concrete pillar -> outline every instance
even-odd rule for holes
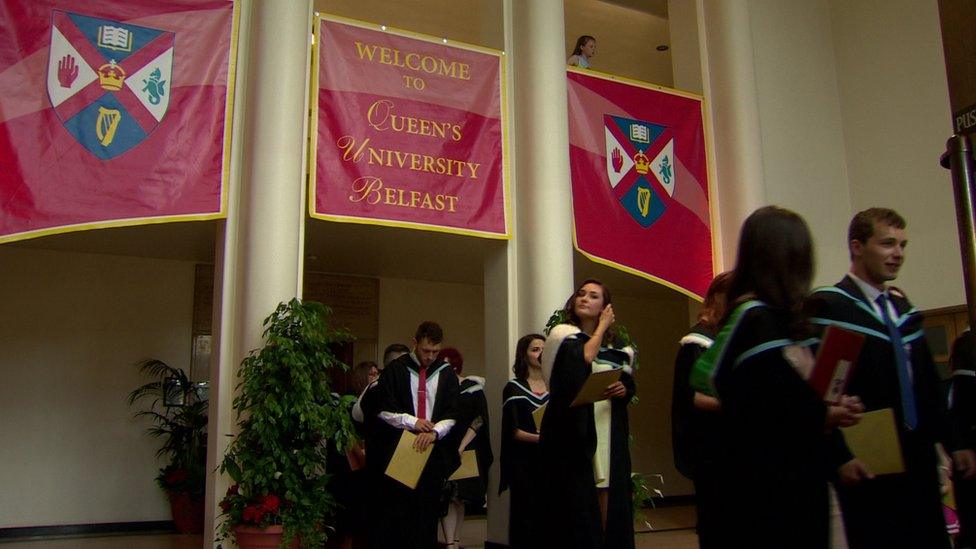
[[[766,202],[758,98],[748,0],[697,0],[704,91],[712,130],[713,170],[717,193],[711,198],[719,216],[715,242],[717,252],[721,253],[719,267],[727,270],[734,266],[738,234],[741,224],[748,215]]]
[[[554,309],[562,306],[573,289],[572,200],[568,155],[568,129],[563,0],[512,1],[506,0],[506,48],[513,67],[514,99],[514,137],[516,177],[516,216],[519,224],[516,239],[518,258],[518,330],[519,334],[540,331]]]
[[[208,472],[219,465],[234,426],[232,408],[237,367],[250,350],[261,346],[262,321],[279,303],[301,295],[303,264],[308,93],[312,0],[290,0],[286,2],[244,2],[242,6],[235,121],[228,218],[218,234],[215,297],[215,356],[211,365],[211,391],[208,454]],[[220,510],[216,506],[229,485],[228,478],[210,473],[207,485],[207,517],[205,545],[213,547],[214,525]]]

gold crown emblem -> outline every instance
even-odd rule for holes
[[[102,88],[108,91],[117,91],[121,90],[126,76],[124,69],[112,60],[110,63],[104,64],[98,68],[99,82]]]
[[[642,152],[638,151],[634,157],[635,168],[638,174],[644,175],[647,174],[650,168],[650,162],[648,157]]]

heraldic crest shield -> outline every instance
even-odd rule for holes
[[[47,91],[52,107],[68,132],[93,155],[104,160],[115,158],[141,143],[163,120],[170,102],[175,34],[171,32],[73,13],[54,11],[53,16],[47,75]]]
[[[609,184],[618,201],[637,223],[644,227],[649,227],[662,216],[674,192],[676,182],[674,168],[674,140],[672,130],[666,126],[610,115],[604,115],[606,154],[606,168]]]

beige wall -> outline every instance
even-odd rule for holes
[[[598,44],[597,53],[590,64],[593,70],[622,76],[665,86],[672,86],[671,51],[660,52],[655,49],[659,44],[669,44],[670,38],[667,20],[654,15],[605,2],[592,0],[564,0],[565,22],[566,58],[571,55],[577,39],[581,35],[595,36]]]
[[[174,367],[189,368],[194,264],[187,262],[1,247],[0,256],[0,324],[0,434],[0,527],[161,520],[169,520],[168,503],[153,481],[160,465],[154,457],[157,443],[142,434],[147,422],[134,419],[125,399],[131,390],[147,381],[133,365],[140,360],[157,357]]]
[[[965,303],[950,173],[939,166],[938,160],[952,131],[937,0],[829,0],[843,123],[852,210],[857,211],[874,206],[893,207],[907,218],[909,242],[906,264],[897,282],[920,308],[928,309]],[[831,244],[842,249],[845,236]]]
[[[848,258],[843,244],[850,215],[850,204],[842,122],[829,17],[825,2],[805,0],[751,0],[750,10],[759,106],[763,167],[767,203],[780,205],[795,210],[807,219],[816,243],[817,284],[832,284],[847,270]]]
[[[382,278],[380,282],[380,319],[378,352],[382,353],[389,344],[397,342],[410,346],[417,326],[424,320],[437,321],[445,331],[444,345],[456,347],[464,357],[464,373],[483,376],[485,371],[484,360],[484,337],[485,332],[484,313],[484,287],[480,285],[461,284],[402,279]]]
[[[614,307],[618,322],[625,326],[637,342],[640,351],[639,366],[636,378],[639,404],[630,408],[630,429],[635,441],[631,449],[633,471],[647,475],[661,473],[665,482],[662,491],[668,496],[689,494],[693,492],[692,484],[677,472],[673,461],[670,424],[674,361],[680,338],[687,333],[688,321],[687,298],[675,292],[671,297],[656,299],[614,294]]]

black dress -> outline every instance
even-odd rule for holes
[[[519,429],[534,435],[537,431],[532,413],[550,400],[548,392],[538,395],[531,391],[527,381],[509,380],[503,391],[503,403],[499,494],[508,489],[510,493],[509,534],[508,546],[512,549],[534,549],[543,546],[543,531],[538,519],[543,498],[541,487],[542,470],[538,443],[521,442],[515,439],[515,430]]]
[[[469,376],[461,382],[457,409],[458,420],[451,432],[458,446],[468,430],[474,427],[476,434],[465,450],[475,452],[479,472],[479,476],[450,482],[448,486],[449,499],[458,499],[466,504],[480,509],[484,507],[488,480],[488,473],[494,459],[490,443],[490,435],[488,419],[488,406],[484,391],[484,380],[475,376]]]
[[[715,344],[721,346],[714,379],[722,405],[726,432],[720,441],[724,462],[720,476],[721,511],[729,513],[728,521],[723,521],[722,547],[758,549],[805,548],[827,549],[829,542],[829,517],[826,458],[828,445],[825,433],[826,405],[784,355],[786,348],[794,344],[789,335],[787,315],[754,301],[739,306],[728,322],[735,324],[728,338]]]
[[[545,365],[543,370],[549,374],[550,401],[543,419],[540,437],[540,451],[542,457],[546,540],[544,547],[561,548],[603,548],[626,549],[634,547],[631,468],[627,406],[635,391],[634,379],[626,367],[620,378],[627,389],[626,397],[610,400],[611,414],[608,513],[605,533],[601,521],[594,470],[594,458],[598,442],[593,405],[570,406],[594,367],[585,361],[583,347],[590,337],[572,326],[560,325],[551,330],[545,348],[557,350],[549,370]],[[620,350],[602,349],[594,362],[616,363],[622,359]]]
[[[716,334],[715,330],[699,322],[680,340],[681,346],[676,357],[672,404],[672,439],[675,465],[679,472],[694,483],[697,526],[699,545],[702,549],[721,547],[718,520],[718,469],[720,458],[720,412],[700,410],[694,406],[694,390],[691,386],[689,380],[694,363],[712,344]]]

